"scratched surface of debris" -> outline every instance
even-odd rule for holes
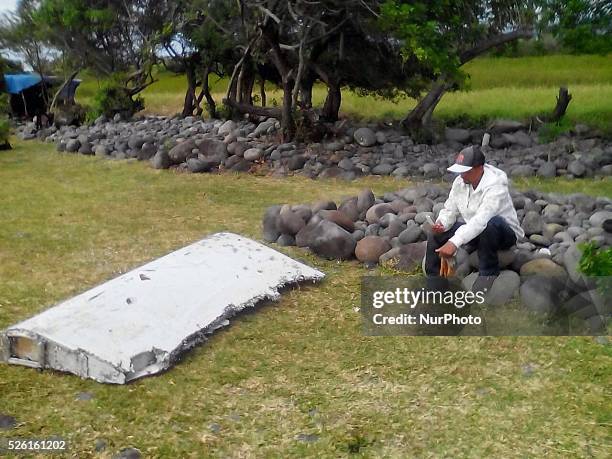
[[[57,305],[4,331],[0,346],[10,347],[10,337],[26,337],[42,346],[40,366],[67,371],[103,382],[121,383],[163,370],[171,366],[181,352],[204,340],[204,335],[226,324],[228,318],[243,309],[265,299],[277,300],[279,287],[308,280],[315,281],[325,277],[322,273],[250,239],[231,233],[218,233],[144,265]],[[4,349],[4,355],[10,357],[10,349]],[[24,363],[12,358],[9,363]]]

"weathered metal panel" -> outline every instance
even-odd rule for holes
[[[4,334],[0,332],[0,362],[7,362],[10,357],[10,345],[8,337]]]
[[[46,350],[45,363],[47,367],[62,371],[68,372],[79,375],[86,375],[88,371],[88,359],[86,354],[82,351],[69,349],[63,346],[58,345],[53,342],[47,342]]]
[[[103,382],[121,383],[166,369],[177,359],[181,352],[204,340],[206,334],[228,323],[227,319],[243,309],[265,299],[276,300],[279,296],[278,289],[285,285],[308,280],[316,281],[323,278],[324,274],[253,240],[231,233],[218,233],[144,265],[55,306],[0,333],[0,347],[6,347],[6,336],[27,336],[47,344],[45,354],[38,363],[45,367],[66,371]],[[8,349],[9,363],[17,363]],[[8,353],[5,349],[0,351],[0,357]]]

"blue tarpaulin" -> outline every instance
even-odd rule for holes
[[[5,74],[4,76],[6,88],[7,92],[11,94],[18,94],[24,90],[37,84],[42,80],[41,76],[39,74],[31,73],[25,73],[23,74]]]
[[[74,100],[75,92],[81,81],[73,79],[62,86],[63,78],[51,75],[44,75],[41,79],[41,75],[37,73],[22,73],[20,74],[4,74],[4,85],[5,89],[10,95],[11,113],[15,116],[23,116],[28,117],[33,114],[46,112],[48,103],[54,95],[59,86],[62,88],[57,100],[63,104],[74,104]],[[40,84],[43,80],[45,84]]]

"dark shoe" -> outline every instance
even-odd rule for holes
[[[447,278],[436,276],[426,276],[426,289],[429,291],[439,291],[443,292],[448,291],[450,286]]]
[[[473,285],[471,290],[474,292],[481,291],[488,292],[491,288],[494,282],[498,276],[493,274],[492,276],[478,276]]]

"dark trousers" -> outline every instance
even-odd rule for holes
[[[486,227],[481,234],[467,244],[473,247],[476,247],[478,251],[479,267],[479,275],[484,276],[499,275],[499,262],[497,254],[497,250],[504,250],[508,249],[516,243],[516,236],[514,232],[503,218],[499,216],[495,216],[490,219]],[[425,268],[427,276],[439,276],[440,266],[440,256],[434,251],[443,245],[454,235],[457,230],[463,223],[455,223],[447,232],[436,234],[431,232],[428,237],[426,253]]]

